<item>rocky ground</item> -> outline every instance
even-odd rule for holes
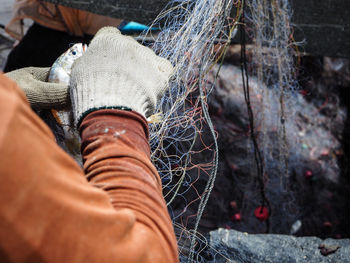
[[[341,263],[350,262],[350,239],[327,239],[323,240],[316,237],[296,237],[284,235],[263,234],[257,235],[253,235],[232,230],[219,229],[210,233],[210,245],[213,247],[212,258],[207,257],[207,261],[212,261],[218,263],[230,262],[235,263],[264,263],[268,262],[279,263]],[[214,248],[218,252],[214,253]]]

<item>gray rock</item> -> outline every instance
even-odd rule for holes
[[[350,239],[327,239],[323,240],[316,237],[297,237],[285,235],[267,234],[251,234],[239,232],[234,230],[219,229],[210,233],[210,247],[218,251],[215,262],[238,262],[261,263],[300,263],[298,262],[317,263],[325,262],[334,263],[343,263],[350,262]],[[322,256],[320,246],[334,252]]]

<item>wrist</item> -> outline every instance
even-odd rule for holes
[[[77,127],[81,127],[80,126],[85,117],[91,113],[96,112],[94,111],[107,110],[116,110],[127,111],[131,112],[132,110],[131,108],[123,106],[104,106],[100,107],[92,108],[88,110],[81,114],[81,115],[77,121]]]
[[[136,132],[139,135],[136,137],[142,138],[146,144],[148,148],[146,152],[149,155],[149,146],[148,142],[149,136],[149,129],[147,120],[140,114],[134,111],[128,111],[116,109],[101,109],[89,113],[83,118],[79,128],[81,135],[82,143],[85,141],[90,139],[95,136],[110,134],[115,134],[116,130],[118,132],[125,130],[129,135]],[[131,144],[136,146],[137,144]]]

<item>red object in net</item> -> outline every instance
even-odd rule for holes
[[[267,207],[261,206],[260,206],[256,208],[254,212],[255,217],[261,221],[266,221],[269,217],[269,213]]]
[[[307,170],[306,172],[305,170],[304,176],[308,178],[311,178],[313,176],[313,172],[311,170]]]
[[[235,213],[232,217],[232,221],[240,221],[241,219],[241,214],[239,213]]]

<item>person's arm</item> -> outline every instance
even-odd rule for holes
[[[162,185],[158,174],[150,159],[150,149],[148,139],[148,125],[145,118],[153,114],[157,103],[166,90],[173,68],[169,61],[156,55],[152,50],[139,44],[133,38],[124,36],[115,28],[107,27],[100,30],[93,39],[88,49],[82,57],[78,58],[72,68],[71,81],[71,96],[73,116],[76,124],[80,124],[80,129],[82,141],[82,150],[85,172],[89,181],[107,192],[113,205],[116,210],[127,208],[132,210],[136,217],[136,222],[151,229],[163,246],[167,247],[166,251],[171,252],[171,258],[177,258],[177,248],[175,236],[162,193]],[[131,110],[109,110],[120,108]]]
[[[145,120],[137,113],[114,110],[96,111],[85,118],[81,126],[86,172],[91,184],[88,183],[82,170],[69,156],[58,147],[50,130],[31,110],[23,94],[14,83],[0,75],[0,118],[2,122],[0,129],[0,262],[7,262],[178,262],[176,242],[170,219],[162,196],[159,176],[150,161]]]
[[[142,240],[143,236],[142,231],[151,231],[154,241],[150,240],[145,242],[146,250],[149,255],[164,253],[170,262],[177,260],[177,246],[173,228],[162,194],[162,186],[159,175],[150,160],[150,150],[148,140],[148,125],[144,117],[135,112],[119,110],[100,110],[89,114],[83,121],[81,125],[82,149],[84,160],[84,168],[87,178],[91,184],[107,192],[113,207],[118,211],[124,209],[130,209],[135,216],[135,238]],[[157,244],[157,249],[152,248],[151,244],[147,247],[148,242]],[[158,262],[162,259],[154,260],[152,262]]]
[[[138,113],[118,110],[96,110],[87,115],[80,116],[82,121],[80,127],[84,160],[84,167],[88,182],[83,171],[72,159],[57,146],[49,129],[31,110],[23,93],[6,77],[0,75],[0,118],[2,122],[0,129],[0,177],[2,181],[0,185],[0,258],[2,262],[178,262],[177,247],[173,228],[162,196],[160,178],[149,159],[149,152],[147,124],[144,117]],[[75,91],[79,93],[79,84]],[[102,86],[96,87],[103,91]],[[138,109],[144,109],[140,104]]]
[[[48,74],[49,74],[50,68],[26,67],[6,73],[5,75],[15,81],[20,88],[25,92],[27,99],[30,103],[32,108],[37,110],[48,109],[58,109],[66,107],[69,105],[69,92],[67,84],[57,83],[52,83],[46,82]]]

